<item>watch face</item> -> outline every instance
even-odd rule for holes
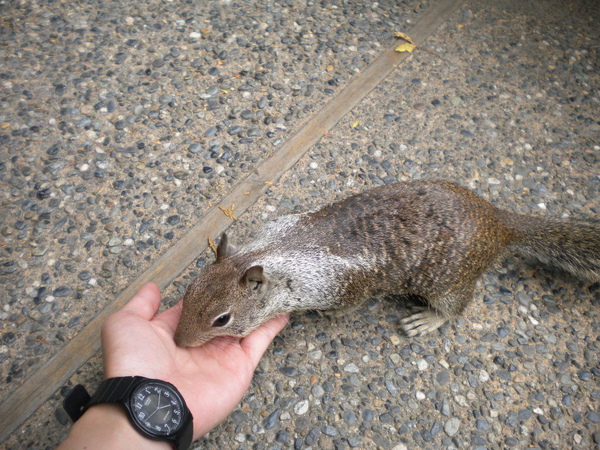
[[[159,382],[149,381],[135,388],[131,397],[130,403],[133,419],[144,429],[149,433],[158,436],[168,436],[174,433],[180,429],[184,421],[184,403],[178,393],[169,386]]]

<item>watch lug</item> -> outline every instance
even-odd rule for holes
[[[63,402],[63,407],[73,422],[77,421],[81,416],[85,410],[85,407],[89,401],[90,401],[91,397],[83,385],[79,384],[74,387],[65,398]]]

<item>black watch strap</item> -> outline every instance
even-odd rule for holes
[[[63,407],[73,422],[75,422],[82,416],[85,411],[86,404],[91,400],[91,397],[83,385],[80,384],[75,386],[65,398],[63,402]]]
[[[97,391],[91,398],[85,408],[86,409],[94,405],[102,403],[123,403],[128,400],[132,390],[134,387],[147,378],[136,376],[111,378],[102,382]]]
[[[77,421],[89,407],[102,403],[122,403],[126,401],[133,387],[139,382],[145,379],[144,377],[121,377],[119,378],[113,378],[103,381],[95,394],[91,397],[83,385],[76,385],[64,400],[63,407],[73,422]]]

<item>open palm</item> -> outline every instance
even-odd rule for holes
[[[124,376],[142,376],[164,380],[174,384],[182,394],[194,418],[194,440],[209,431],[227,417],[239,402],[249,387],[255,368],[271,342],[287,323],[288,316],[281,316],[271,319],[244,338],[218,337],[200,347],[182,348],[176,345],[173,338],[181,312],[181,303],[156,316],[162,296],[156,284],[148,283],[120,310],[108,318],[102,326],[102,340],[105,378]]]

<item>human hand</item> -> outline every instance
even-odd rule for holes
[[[181,312],[182,302],[156,316],[160,305],[161,295],[157,286],[151,282],[142,287],[123,308],[109,317],[102,326],[102,344],[105,374],[106,378],[137,375],[164,380],[175,385],[182,394],[194,418],[194,441],[211,430],[230,414],[248,389],[256,366],[273,339],[286,326],[289,315],[279,316],[268,321],[244,338],[218,337],[200,347],[192,348],[181,348],[176,345],[173,338]]]

